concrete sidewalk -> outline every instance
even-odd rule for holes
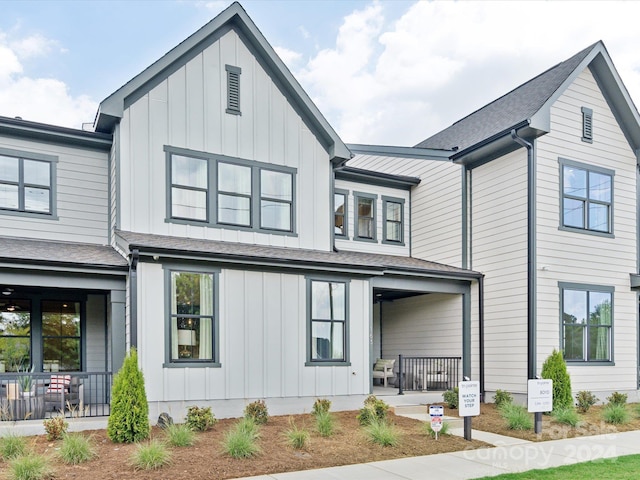
[[[489,448],[360,464],[305,471],[283,473],[250,477],[253,480],[381,480],[472,479],[487,476],[560,466],[606,458],[610,458],[632,454],[640,454],[640,431],[635,431],[541,442],[530,442],[473,430],[472,438],[494,443],[495,447]]]

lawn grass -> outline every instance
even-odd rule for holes
[[[506,474],[490,477],[483,477],[477,480],[493,479],[491,480],[569,480],[602,479],[628,480],[637,479],[640,468],[640,455],[629,455],[608,459],[604,459],[588,462],[541,470],[533,470],[520,473]]]

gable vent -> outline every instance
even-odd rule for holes
[[[583,128],[582,137],[582,141],[589,142],[587,143],[592,143],[593,139],[593,110],[585,107],[582,107]]]
[[[238,67],[226,65],[227,77],[227,108],[225,112],[238,115],[241,114],[240,107],[240,79],[241,69]]]

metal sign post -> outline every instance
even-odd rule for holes
[[[551,379],[530,379],[528,382],[528,411],[536,414],[535,415],[534,430],[536,434],[542,433],[542,412],[548,412],[553,410],[553,384]]]
[[[463,381],[459,383],[459,394],[458,399],[459,415],[464,417],[464,438],[469,441],[472,440],[471,416],[478,416],[480,413],[480,381]]]

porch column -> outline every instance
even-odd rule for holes
[[[111,335],[111,370],[114,374],[122,367],[126,352],[126,323],[125,310],[126,296],[124,290],[111,290],[110,294],[111,310],[110,327]]]
[[[462,337],[462,368],[463,380],[471,379],[471,296],[471,289],[469,284],[463,294],[463,314]],[[471,419],[473,418],[467,415],[464,419],[464,438],[470,442],[472,439],[472,432]]]

